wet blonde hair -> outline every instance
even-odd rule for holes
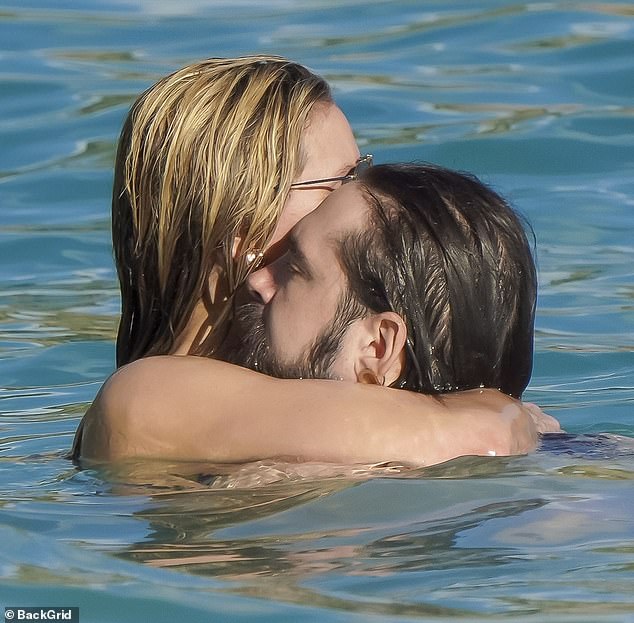
[[[230,297],[249,272],[248,250],[263,249],[274,230],[293,181],[303,167],[302,139],[314,104],[332,102],[328,83],[302,66],[279,57],[255,56],[232,59],[211,59],[189,65],[155,83],[135,101],[122,129],[116,158],[112,208],[113,244],[122,297],[122,313],[117,340],[117,363],[118,367],[143,356],[169,353],[176,337],[185,327],[197,302],[208,292],[211,269],[220,265],[223,289]],[[196,347],[197,354],[211,355],[222,336],[212,330],[212,335]],[[236,235],[241,237],[240,253],[234,260],[232,250]]]

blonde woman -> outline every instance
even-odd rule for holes
[[[117,366],[145,356],[170,353],[212,355],[220,341],[234,291],[243,282],[262,250],[274,246],[293,225],[321,202],[337,182],[293,187],[296,180],[346,176],[360,156],[347,120],[332,100],[328,83],[302,66],[276,57],[257,56],[234,59],[212,59],[189,65],[157,82],[134,102],[121,134],[115,168],[112,214],[113,242],[122,295],[122,315],[117,341]]]
[[[355,179],[357,166],[368,163],[369,157],[361,158],[347,121],[332,100],[327,83],[303,67],[280,58],[259,56],[236,59],[213,59],[185,67],[155,84],[135,102],[123,128],[117,156],[113,197],[113,242],[122,295],[122,317],[117,342],[117,372],[107,381],[82,421],[74,445],[74,457],[97,460],[143,457],[237,462],[282,455],[308,460],[351,462],[399,461],[430,463],[466,454],[510,454],[532,450],[538,441],[534,410],[494,390],[450,396],[441,401],[407,391],[379,391],[346,383],[275,379],[212,359],[227,336],[234,294],[256,264],[275,258],[288,230],[346,180]],[[167,392],[170,399],[160,408],[155,399]],[[204,402],[193,400],[199,392]],[[354,439],[354,444],[334,443]]]

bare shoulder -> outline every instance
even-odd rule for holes
[[[164,355],[140,359],[117,370],[104,384],[98,398],[103,409],[108,412],[126,412],[134,414],[147,411],[149,407],[160,405],[182,404],[187,401],[188,396],[198,396],[202,402],[207,394],[213,391],[218,399],[224,394],[231,395],[235,389],[246,383],[260,383],[269,377],[226,363],[201,357],[174,355]]]
[[[124,366],[111,375],[104,383],[83,418],[76,436],[74,452],[77,458],[99,461],[110,461],[136,454],[139,445],[138,420],[143,414],[151,412],[153,399],[157,396],[154,391],[156,382],[160,384],[161,376],[165,375],[169,366],[162,365],[148,358]]]
[[[107,379],[82,420],[80,456],[85,459],[108,461],[132,457],[186,458],[191,457],[214,456],[215,447],[232,428],[226,425],[242,411],[246,420],[258,395],[274,396],[275,379],[219,361],[198,357],[169,355],[144,358],[122,367]]]
[[[143,382],[153,365],[146,365],[144,360],[142,365],[131,364],[118,370],[105,381],[83,418],[76,439],[77,446],[75,453],[83,459],[102,460],[110,460],[130,454],[130,432],[128,428],[132,422],[131,416],[135,409],[131,403],[131,399],[135,399],[137,403],[152,394],[144,391],[146,386]]]

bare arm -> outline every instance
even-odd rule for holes
[[[509,455],[532,451],[539,441],[533,413],[519,402],[492,390],[475,390],[436,398],[394,389],[335,381],[276,379],[222,362],[197,357],[163,356],[140,360],[117,371],[105,384],[84,418],[81,456],[88,459],[109,460],[137,457],[224,462],[242,462],[272,457],[344,463],[370,463],[384,461],[399,461],[415,465],[430,465],[463,455]]]

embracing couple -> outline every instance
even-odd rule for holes
[[[279,57],[214,59],[192,64],[160,80],[136,100],[123,127],[116,158],[112,211],[113,244],[122,297],[122,314],[117,341],[117,371],[107,380],[81,422],[73,446],[73,457],[96,461],[148,458],[236,463],[268,458],[346,463],[397,462],[427,466],[462,455],[510,455],[534,450],[540,432],[558,430],[557,422],[520,398],[531,376],[536,285],[535,267],[522,222],[504,199],[472,176],[432,165],[405,164],[371,166],[371,157],[360,155],[347,119],[333,101],[327,83],[304,67]]]

